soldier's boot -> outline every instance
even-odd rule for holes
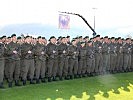
[[[21,83],[20,85],[18,80],[15,80],[15,86],[21,86]]]
[[[12,82],[9,82],[8,85],[9,88],[13,87],[12,86]]]
[[[69,77],[67,76],[65,76],[65,80],[69,80]]]
[[[59,80],[61,80],[62,82],[63,79],[61,75],[59,78]]]
[[[56,77],[54,75],[53,80],[53,81],[57,81]]]
[[[23,80],[23,86],[27,85],[26,84],[26,80]]]
[[[35,84],[35,83],[31,78],[30,83],[31,84]]]
[[[0,84],[0,89],[4,89],[5,87],[4,88],[2,81]]]
[[[78,78],[78,77],[75,73],[74,78]]]
[[[40,84],[40,80],[38,79],[36,79],[36,84]]]
[[[43,83],[47,82],[46,81],[45,78],[42,78],[41,81]]]
[[[70,79],[73,79],[73,75],[70,75]]]
[[[49,78],[48,76],[48,82],[51,82],[52,81],[50,76]]]

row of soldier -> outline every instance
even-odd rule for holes
[[[40,83],[40,81],[45,83],[47,78],[49,82],[58,80],[57,79],[58,76],[60,81],[64,79],[69,80],[69,79],[78,78],[103,74],[109,73],[124,72],[133,71],[133,41],[129,38],[125,39],[125,40],[120,38],[120,37],[116,39],[114,37],[110,38],[109,39],[106,35],[104,38],[100,38],[100,34],[95,37],[90,39],[87,35],[83,40],[82,36],[74,38],[73,38],[71,42],[70,41],[70,36],[64,37],[60,37],[57,39],[53,36],[50,37],[49,42],[43,37],[39,36],[37,39],[30,36],[27,36],[23,38],[20,37],[16,38],[16,34],[12,34],[11,37],[6,38],[6,36],[2,36],[0,39],[0,88],[4,88],[3,81],[5,79],[7,79],[9,88],[13,86],[13,82],[15,82],[15,86],[21,86],[20,81],[21,80],[23,85],[26,85],[28,79],[30,82],[30,84]]]

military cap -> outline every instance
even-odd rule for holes
[[[82,36],[79,36],[79,38],[82,38]]]
[[[68,38],[70,38],[70,36],[65,37]]]
[[[62,37],[61,40],[65,38],[67,37]]]
[[[129,40],[131,38],[126,38],[126,40]]]
[[[85,38],[89,38],[89,36],[85,36],[84,38],[87,39]]]
[[[74,42],[76,40],[74,39],[70,42]]]
[[[79,43],[84,44],[86,42],[81,42]]]
[[[88,41],[88,43],[92,43],[92,41]]]
[[[50,40],[54,38],[55,38],[55,36],[51,36],[50,39]]]
[[[111,37],[111,39],[115,39],[115,37]]]
[[[18,39],[18,40],[22,38],[20,36],[16,38]]]
[[[2,39],[7,37],[5,35],[1,37]]]
[[[25,39],[30,37],[31,36],[26,36]]]
[[[9,39],[12,37],[9,37],[11,36],[7,37]]]
[[[95,36],[98,37],[100,37],[100,35]]]
[[[16,35],[16,34],[12,34],[11,37],[17,36]]]
[[[45,39],[45,37],[42,37],[42,39]]]
[[[108,36],[103,37],[106,38],[108,38]]]
[[[43,38],[41,36],[37,36],[39,37],[36,39]]]
[[[117,38],[118,40],[122,38],[120,37]]]

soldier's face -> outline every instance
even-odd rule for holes
[[[16,36],[13,36],[12,39],[12,41],[17,41]]]

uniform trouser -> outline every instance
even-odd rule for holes
[[[131,67],[133,70],[133,53],[131,56]]]
[[[0,59],[0,83],[4,82],[3,81],[4,75],[4,63],[5,65],[4,59]]]
[[[8,82],[12,82],[14,80],[12,79],[17,80],[19,80],[20,72],[20,60],[9,60],[9,66],[10,64],[8,71],[8,76],[9,74],[8,81]],[[14,78],[13,77],[14,75]]]
[[[80,58],[79,61],[78,74],[80,75],[81,74],[85,74],[86,70],[87,70],[86,65],[86,58]]]
[[[130,58],[130,55],[128,54],[124,54],[124,66],[123,67],[125,71],[128,67],[129,65],[130,60],[129,62]]]
[[[103,63],[103,58],[101,53],[96,53],[95,56],[95,70],[96,74],[97,72],[101,72]]]
[[[117,59],[116,68],[117,70],[121,71],[123,67],[123,53],[118,53],[117,55]]]
[[[53,77],[51,76],[55,77],[57,73],[58,67],[58,59],[56,59],[58,58],[54,59],[50,58],[52,59],[48,59],[48,77]]]
[[[34,76],[35,67],[34,66],[34,59],[24,59],[23,62],[24,66],[21,68],[23,69],[22,74],[22,78],[23,80],[27,80],[27,75],[29,71],[29,78],[32,80]]]
[[[24,66],[24,60],[22,58],[20,61],[20,76],[22,79],[22,73],[24,69],[23,70]]]
[[[110,70],[113,71],[115,70],[116,64],[117,55],[112,53],[110,55]]]
[[[70,65],[69,66],[69,75],[74,75],[72,74],[77,75],[78,69],[78,59],[74,59],[70,58],[69,61]]]
[[[109,58],[109,54],[103,54],[103,72],[106,72],[109,66],[108,65]]]
[[[93,73],[95,68],[95,58],[87,58],[87,73]]]
[[[8,73],[9,65],[9,61],[6,59],[5,58],[5,62],[4,66],[5,66],[4,70],[5,74],[4,72],[5,75],[5,77],[7,80],[9,76]]]
[[[68,72],[68,58],[59,58],[59,76],[67,76]]]
[[[36,79],[39,79],[40,75],[42,77],[40,78],[45,78],[46,68],[46,61],[44,60],[45,61],[41,60],[36,60],[35,63],[36,61],[35,66],[35,71]]]

